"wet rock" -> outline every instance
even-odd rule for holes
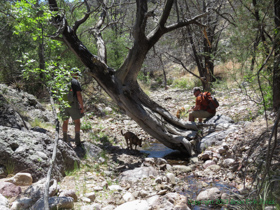
[[[50,209],[72,209],[74,206],[74,202],[73,198],[69,197],[50,197],[48,201],[49,203]],[[31,210],[44,210],[44,198],[40,198],[30,209]]]
[[[127,209],[134,210],[148,210],[150,209],[147,201],[143,200],[134,200],[136,201],[131,201],[123,204],[119,206],[116,208],[114,209],[117,210],[129,210]]]
[[[7,182],[0,182],[0,194],[1,194],[6,197],[9,198],[16,197],[20,194],[21,194],[22,190],[21,192],[21,187],[17,186],[14,184]]]
[[[31,174],[27,173],[17,173],[16,175],[4,181],[12,183],[18,186],[30,186],[32,183],[32,179],[33,181]]]
[[[72,197],[75,203],[76,202],[78,201],[78,198],[75,191],[73,190],[63,190],[59,195],[59,197]]]
[[[213,188],[211,188],[206,190],[199,193],[199,195],[198,195],[196,200],[200,201],[211,200],[216,200],[221,198],[221,193],[219,189],[215,187]]]

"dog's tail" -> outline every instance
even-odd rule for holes
[[[124,137],[124,135],[122,131],[121,129],[121,133]]]

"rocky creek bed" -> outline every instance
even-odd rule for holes
[[[246,209],[246,205],[242,203],[252,188],[250,172],[244,176],[242,168],[252,160],[244,161],[252,145],[251,139],[260,134],[265,127],[264,116],[258,116],[258,107],[239,91],[239,89],[234,90],[214,91],[215,97],[219,99],[220,105],[217,116],[207,123],[212,126],[200,126],[200,139],[194,144],[199,153],[187,158],[178,152],[172,151],[159,143],[147,134],[133,121],[123,114],[114,112],[112,108],[102,103],[95,105],[103,114],[100,118],[88,111],[83,121],[85,128],[81,135],[83,140],[83,149],[72,147],[59,140],[59,160],[51,183],[49,204],[54,208],[71,209],[100,209],[104,210],[123,209],[160,209],[230,209],[237,208]],[[3,148],[1,159],[0,204],[0,209],[43,209],[42,195],[44,187],[44,175],[47,169],[47,159],[51,156],[53,129],[32,128],[28,123],[22,124],[15,111],[10,107],[3,105],[1,111],[1,118],[5,117],[5,123],[0,124],[1,147]],[[175,89],[153,91],[149,96],[159,103],[175,115],[177,109],[183,106],[192,106],[195,100],[190,91]],[[5,86],[0,86],[7,89],[3,94],[5,98],[9,97],[22,105],[21,100],[26,100],[26,110],[32,109],[32,113],[43,113],[44,121],[51,121],[51,114],[32,96],[9,89]],[[130,130],[144,140],[143,148],[133,151],[127,149],[123,137],[120,133],[121,130],[125,131]],[[7,174],[7,160],[13,170],[20,173]],[[275,207],[275,202],[280,202],[274,200],[266,204],[267,209]],[[73,136],[75,126],[71,125],[69,133]],[[28,146],[24,145],[24,139],[29,139]],[[19,138],[23,140],[19,143],[9,143],[12,141],[16,142]],[[13,161],[20,161],[21,165],[13,164]],[[258,151],[260,147],[256,146],[253,150]],[[253,165],[248,170],[255,170]],[[273,120],[273,115],[269,114],[270,119]],[[17,122],[16,127],[10,126]],[[32,118],[32,114],[26,117]]]

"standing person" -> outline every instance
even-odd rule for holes
[[[69,143],[67,135],[69,118],[71,117],[75,124],[75,140],[76,146],[81,146],[80,133],[80,124],[81,126],[80,120],[84,114],[84,109],[83,104],[82,93],[81,95],[82,90],[81,86],[77,79],[81,74],[78,68],[75,67],[71,69],[71,74],[72,78],[71,83],[71,88],[66,96],[66,102],[67,100],[70,106],[70,107],[65,108],[61,113],[63,122],[62,131],[63,129],[63,141]],[[69,96],[70,93],[70,98]]]
[[[189,121],[194,122],[195,120],[195,118],[199,118],[199,123],[202,123],[202,118],[208,118],[214,116],[216,113],[216,109],[211,109],[209,106],[209,104],[205,97],[203,95],[199,87],[195,87],[194,89],[193,87],[193,94],[195,95],[196,99],[196,104],[192,108],[188,110],[189,114]]]

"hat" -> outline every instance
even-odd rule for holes
[[[72,69],[70,70],[72,74],[79,74],[77,75],[81,76],[81,72],[80,71],[77,67],[72,67],[74,68],[70,68]]]
[[[193,95],[196,91],[200,91],[202,90],[198,87],[194,87],[193,90]]]

